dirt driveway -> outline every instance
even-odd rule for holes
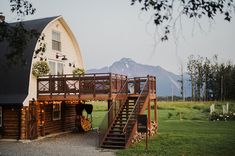
[[[93,130],[93,131],[85,133],[68,133],[56,136],[45,138],[40,140],[32,141],[26,143],[18,142],[20,141],[14,142],[12,142],[0,141],[0,156],[55,156],[108,156],[114,156],[115,151],[106,149],[101,149],[97,147],[98,143],[97,134],[95,130]]]

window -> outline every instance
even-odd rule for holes
[[[0,127],[2,127],[2,107],[0,105]]]
[[[64,71],[64,64],[63,63],[59,63],[58,61],[58,63],[51,61],[49,61],[50,72],[48,73],[51,75],[63,75]]]
[[[60,32],[54,31],[52,31],[52,49],[54,50],[61,51],[61,43],[60,36]]]
[[[53,120],[60,120],[61,118],[61,104],[60,103],[56,103],[54,104],[53,105]]]
[[[63,72],[63,65],[64,67],[63,63],[57,63],[57,75],[63,75],[64,70]]]
[[[56,75],[56,63],[51,61],[49,61],[49,66],[50,70],[49,74],[52,75]]]

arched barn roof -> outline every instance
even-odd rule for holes
[[[30,77],[30,72],[33,55],[37,42],[37,38],[32,38],[28,43],[25,49],[24,48],[23,56],[26,60],[26,65],[24,66],[14,66],[10,68],[7,68],[5,55],[9,53],[10,51],[10,47],[9,47],[7,42],[0,42],[0,105],[5,104],[22,104],[24,100],[28,94],[29,81]],[[48,24],[52,21],[59,17],[60,16],[56,16],[54,17],[50,17],[46,18],[27,21],[21,22],[23,23],[25,28],[28,29],[33,29],[37,31],[38,33],[42,33],[42,32],[47,25]],[[12,23],[9,25],[13,25],[16,23]]]

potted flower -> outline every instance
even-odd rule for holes
[[[85,70],[84,69],[76,68],[75,69],[74,68],[72,72],[74,76],[77,75],[79,75],[84,76],[85,72]]]
[[[38,61],[34,63],[33,66],[32,70],[32,74],[37,77],[48,74],[50,70],[49,67],[48,63],[45,61]]]

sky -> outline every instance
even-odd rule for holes
[[[84,63],[86,69],[99,68],[110,65],[114,62],[119,60],[124,57],[130,58],[139,63],[162,67],[176,74],[180,74],[180,65],[183,64],[185,71],[188,56],[192,54],[211,58],[214,54],[218,54],[221,62],[229,60],[235,63],[235,18],[230,23],[225,21],[220,17],[216,18],[215,21],[210,22],[206,19],[202,20],[201,25],[203,29],[199,29],[199,27],[194,27],[191,20],[182,20],[182,29],[176,39],[172,38],[167,42],[155,44],[155,28],[153,23],[149,22],[151,18],[151,14],[141,12],[139,5],[130,6],[131,0],[59,0],[30,0],[36,9],[36,14],[24,17],[24,20],[34,19],[62,15],[74,34],[80,47]],[[11,13],[8,0],[0,0],[0,10],[6,17],[6,22],[12,22],[16,21],[16,16]]]

